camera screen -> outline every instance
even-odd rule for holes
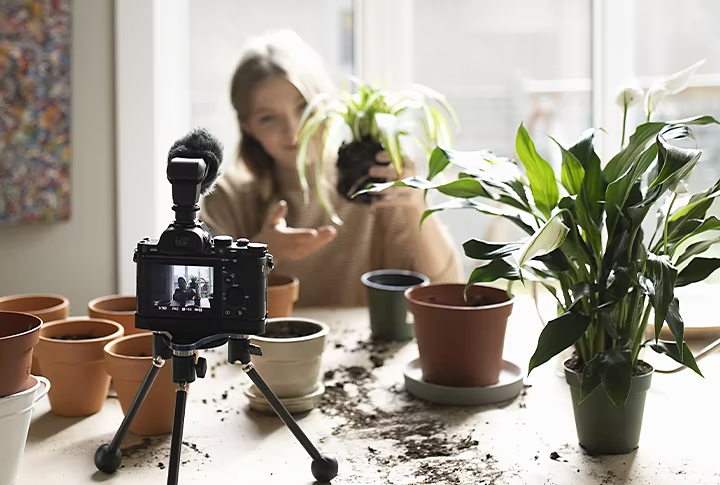
[[[213,286],[214,282],[213,267],[203,266],[171,265],[153,264],[150,271],[150,278],[152,282],[153,293],[151,302],[156,311],[173,313],[171,312],[207,313],[211,312],[213,300]]]

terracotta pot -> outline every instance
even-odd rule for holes
[[[124,414],[128,411],[147,373],[153,364],[152,332],[144,332],[119,338],[107,344],[104,349],[104,357],[107,370],[111,376]],[[142,405],[136,415],[129,429],[134,434],[145,436],[152,436],[172,433],[176,389],[177,385],[172,382],[172,361],[165,361]]]
[[[94,299],[88,303],[88,316],[92,318],[107,319],[121,324],[124,328],[125,335],[129,335],[144,332],[147,330],[135,329],[136,296],[131,296],[119,295],[110,295]]]
[[[267,320],[266,335],[251,337],[252,342],[261,348],[263,356],[252,355],[251,359],[258,372],[278,398],[291,398],[309,395],[315,391],[319,383],[321,358],[325,348],[326,337],[330,328],[323,322],[305,318],[279,318]]]
[[[20,294],[0,297],[0,311],[8,311],[28,313],[39,317],[43,323],[68,318],[70,306],[68,299],[60,295],[48,294]],[[33,356],[32,367],[32,374],[36,376],[42,376],[37,359]]]
[[[455,387],[479,387],[493,385],[499,381],[507,322],[513,307],[513,299],[503,290],[487,286],[474,285],[467,290],[467,302],[462,294],[466,285],[449,283],[414,287],[405,292],[409,310],[415,316],[415,329],[423,376],[423,380],[440,385]]]
[[[31,369],[33,349],[38,342],[42,321],[39,317],[25,313],[0,311],[0,398],[24,391],[36,383],[31,377]]]
[[[299,280],[293,276],[271,273],[268,278],[268,301],[267,305],[268,311],[268,318],[279,318],[291,316],[296,300],[297,301],[299,294]]]
[[[47,378],[51,381],[52,387],[49,393],[50,406],[54,414],[65,416],[87,416],[98,412],[102,407],[106,399],[110,383],[110,377],[106,370],[104,359],[104,348],[107,343],[123,335],[123,327],[114,321],[84,317],[75,317],[44,324],[40,332],[40,340],[36,348],[36,354]],[[57,338],[67,336],[87,336],[92,338],[77,340],[66,340]]]

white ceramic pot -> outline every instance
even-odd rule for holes
[[[313,319],[289,317],[283,318],[268,319],[266,333],[261,336],[253,336],[251,342],[261,347],[263,356],[251,356],[254,367],[273,392],[280,398],[290,398],[306,396],[316,391],[319,381],[321,360],[325,347],[329,327],[324,323]]]
[[[50,388],[50,383],[46,378],[38,376],[30,376],[36,383],[31,387],[24,391],[0,398],[0,427],[2,439],[0,439],[0,485],[12,485],[16,483],[19,467],[24,451],[35,401],[36,402],[47,394]]]

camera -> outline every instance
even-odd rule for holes
[[[175,219],[157,239],[146,238],[138,242],[134,256],[137,267],[136,297],[137,303],[135,328],[167,333],[186,341],[196,340],[215,335],[259,335],[264,333],[267,316],[267,297],[268,273],[273,269],[273,260],[265,244],[253,242],[243,238],[235,240],[227,235],[212,236],[208,227],[197,218],[201,193],[208,191],[220,171],[221,149],[208,132],[196,131],[184,139],[178,141],[168,155],[167,176],[172,185]]]

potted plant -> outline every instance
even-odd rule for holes
[[[720,266],[720,259],[699,256],[720,240],[709,235],[720,228],[720,220],[707,213],[720,191],[720,180],[693,195],[683,193],[684,182],[699,162],[701,150],[677,147],[678,140],[692,138],[692,125],[718,124],[714,117],[702,116],[674,121],[650,121],[661,96],[678,92],[689,76],[686,69],[651,88],[645,96],[647,122],[640,124],[625,144],[625,120],[620,150],[604,166],[592,147],[596,130],[587,130],[573,146],[566,148],[554,140],[563,158],[558,173],[539,154],[522,123],[516,137],[517,161],[499,159],[487,151],[463,152],[437,147],[432,155],[429,179],[412,178],[365,189],[376,192],[393,185],[439,190],[452,199],[428,210],[425,215],[444,209],[470,208],[485,214],[508,219],[528,234],[523,240],[510,243],[495,243],[473,239],[463,243],[466,256],[486,262],[472,272],[467,286],[501,280],[541,283],[557,300],[561,313],[543,328],[529,364],[528,373],[573,345],[575,354],[564,363],[566,379],[571,388],[579,443],[590,451],[600,453],[627,453],[638,446],[646,392],[650,386],[653,368],[639,358],[641,349],[647,346],[702,374],[684,340],[684,326],[674,289],[702,281]],[[457,180],[437,185],[430,180],[452,163],[463,169]],[[642,91],[631,89],[621,92],[624,121],[633,103],[643,97]],[[665,324],[673,336],[672,342],[657,339]],[[654,338],[647,340],[643,337],[648,323],[654,328]]]
[[[403,169],[403,155],[400,141],[403,136],[417,141],[428,154],[436,144],[450,142],[452,126],[459,127],[456,114],[443,95],[425,86],[415,85],[407,89],[399,91],[380,89],[356,78],[351,78],[357,86],[357,92],[341,90],[337,96],[321,93],[311,100],[303,113],[297,133],[297,169],[301,185],[307,196],[309,189],[307,169],[310,164],[314,166],[318,200],[336,223],[341,223],[324,188],[323,178],[325,162],[336,156],[337,174],[335,188],[341,196],[357,202],[370,203],[373,193],[352,198],[354,192],[370,183],[386,181],[368,176],[369,168],[376,163],[376,154],[382,150],[388,151],[392,165],[399,175]],[[322,153],[316,153],[312,141],[318,133],[322,133]],[[422,135],[412,133],[418,121],[422,126]]]
[[[265,334],[251,337],[252,343],[260,347],[262,355],[251,355],[252,363],[266,383],[288,409],[292,413],[309,411],[318,403],[324,392],[324,387],[320,379],[320,368],[329,328],[327,324],[313,319],[292,317],[268,319]],[[271,411],[270,406],[254,385],[250,385],[245,392],[253,408],[260,411]]]

